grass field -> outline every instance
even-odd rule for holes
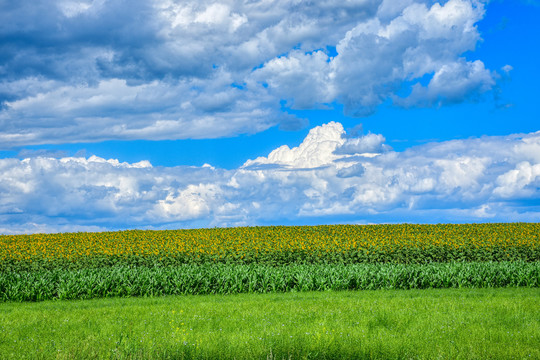
[[[47,301],[36,303],[0,303],[0,353],[3,359],[300,359],[527,359],[540,359],[540,288],[502,288],[488,289],[385,290],[347,292],[303,292],[295,293],[189,296],[176,296],[149,298],[120,298],[77,301]]]

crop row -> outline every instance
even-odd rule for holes
[[[17,271],[37,269],[69,268],[74,269],[120,265],[131,266],[170,266],[184,264],[219,263],[280,265],[294,263],[306,264],[329,263],[401,263],[405,264],[418,263],[467,261],[540,261],[540,223],[510,223],[502,224],[377,225],[363,226],[348,225],[310,226],[241,227],[237,228],[152,231],[135,230],[115,232],[18,235],[0,235],[0,271]]]
[[[308,265],[295,264],[278,267],[260,264],[242,265],[220,264],[188,265],[161,267],[130,267],[120,266],[104,268],[65,270],[60,269],[13,273],[5,272],[0,273],[0,301],[39,301],[53,299],[82,299],[124,296],[151,296],[193,294],[219,294],[341,290],[408,289],[466,287],[513,287],[517,286],[540,287],[540,262],[483,262],[478,263],[439,263],[406,265],[402,264]]]

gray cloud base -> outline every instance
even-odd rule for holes
[[[382,149],[381,143],[374,147],[374,138],[384,141],[382,136],[373,134],[358,138],[346,136],[341,124],[332,122],[311,130],[302,144],[294,148],[280,147],[265,157],[247,161],[241,168],[233,170],[217,169],[207,165],[203,167],[153,167],[146,161],[132,164],[98,158],[54,158],[0,159],[0,233],[71,231],[136,228],[169,228],[215,226],[258,225],[277,223],[303,224],[335,221],[356,223],[413,221],[426,222],[522,221],[537,221],[540,210],[540,132],[527,134],[449,141],[424,145],[397,152],[388,149],[378,153],[364,153],[365,149]]]

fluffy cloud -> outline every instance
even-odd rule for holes
[[[0,113],[0,126],[4,127],[0,134],[0,143],[13,146],[48,143],[109,140],[114,139],[154,139],[215,138],[225,136],[231,136],[241,133],[255,133],[266,129],[274,124],[276,118],[286,125],[291,119],[270,106],[264,106],[266,95],[255,92],[244,92],[233,87],[222,91],[217,89],[230,80],[227,74],[219,73],[207,81],[214,90],[207,92],[195,88],[200,81],[195,80],[170,84],[158,81],[138,85],[128,86],[125,80],[116,79],[104,80],[94,87],[76,86],[69,85],[61,86],[44,94],[40,93],[8,104],[8,109]],[[192,99],[180,102],[179,94],[184,94]]]
[[[206,167],[197,168],[189,167],[165,168],[155,168],[147,161],[130,164],[93,156],[89,158],[66,157],[61,159],[37,157],[20,160],[14,159],[0,159],[0,191],[2,195],[0,202],[0,217],[3,224],[9,224],[15,229],[30,224],[29,228],[62,228],[67,226],[87,228],[91,226],[103,228],[120,227],[132,227],[140,224],[165,223],[171,216],[179,221],[208,215],[207,199],[215,194],[210,192],[220,186],[218,180],[224,171]],[[197,183],[191,183],[192,179],[196,179]],[[209,205],[214,205],[217,199]]]
[[[515,197],[526,198],[534,198],[539,187],[540,183],[540,165],[539,163],[531,165],[528,161],[524,161],[517,164],[515,168],[506,172],[498,177],[496,182],[498,186],[495,188],[494,193],[504,198],[511,198]]]
[[[412,93],[406,98],[396,98],[395,102],[400,105],[405,106],[431,106],[436,104],[441,105],[461,102],[466,98],[470,98],[474,100],[495,86],[494,74],[486,69],[481,61],[465,62],[462,58],[457,62],[442,66],[434,75],[426,87],[416,84],[412,87]]]
[[[397,152],[384,146],[384,138],[376,133],[352,137],[345,132],[341,124],[332,122],[312,129],[299,147],[280,147],[267,156],[248,161],[238,169],[226,170],[210,167],[154,167],[147,161],[131,164],[95,157],[85,158],[69,157],[57,159],[37,156],[25,159],[0,159],[0,218],[2,225],[0,232],[75,231],[129,228],[164,228],[325,222],[404,222],[536,221],[539,215],[540,161],[540,132],[500,137],[488,137],[432,143]]]
[[[255,71],[254,76],[267,81],[270,89],[277,95],[290,100],[290,106],[297,108],[307,108],[337,100],[344,104],[346,113],[353,115],[368,115],[387,99],[393,99],[395,104],[402,106],[443,104],[462,101],[476,97],[492,89],[495,84],[495,75],[484,67],[482,60],[468,61],[460,56],[465,52],[474,49],[480,37],[475,25],[484,15],[484,3],[477,1],[451,0],[442,5],[436,2],[432,5],[410,1],[392,2],[386,1],[381,4],[375,17],[360,22],[350,29],[336,45],[337,56],[330,56],[321,51],[309,53],[295,51],[285,56],[270,60],[262,68]],[[404,98],[397,95],[398,90],[406,83],[411,83],[411,94]],[[431,80],[426,88],[420,85],[419,79],[428,75]]]
[[[293,168],[314,168],[330,164],[339,157],[333,153],[337,148],[341,148],[345,142],[343,136],[345,133],[342,125],[335,122],[329,122],[331,123],[312,129],[304,140],[299,146],[292,149],[285,145],[273,151],[266,157],[260,157],[254,160],[249,160],[244,164],[244,168],[250,168],[259,166],[263,164],[269,164],[285,166]]]
[[[3,149],[33,144],[98,141],[109,139],[175,139],[232,136],[242,133],[255,133],[279,124],[284,128],[293,129],[303,124],[282,110],[282,100],[288,107],[299,109],[323,107],[335,102],[344,104],[346,113],[359,116],[371,114],[381,102],[389,100],[398,106],[436,106],[477,99],[495,86],[495,73],[486,68],[481,60],[467,61],[462,54],[473,49],[481,38],[475,24],[484,17],[484,3],[479,0],[451,0],[438,2],[429,0],[375,0],[307,2],[303,1],[176,1],[172,0],[132,1],[119,0],[97,1],[39,1],[0,4],[0,122],[0,143]],[[419,84],[428,77],[428,85]]]

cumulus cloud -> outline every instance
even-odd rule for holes
[[[404,222],[537,221],[540,213],[540,132],[429,143],[398,152],[385,147],[382,135],[368,134],[355,137],[345,133],[341,123],[332,122],[312,129],[298,147],[280,147],[265,157],[249,160],[241,167],[231,170],[218,169],[208,165],[201,167],[153,167],[149,162],[123,163],[113,159],[72,157],[53,158],[40,156],[23,159],[0,159],[0,208],[1,232],[76,231],[130,228],[166,228],[325,222]]]
[[[295,168],[313,168],[328,165],[339,157],[334,153],[336,149],[341,147],[345,142],[343,135],[345,134],[342,124],[335,122],[330,123],[311,129],[308,135],[300,145],[291,149],[286,144],[273,151],[266,157],[260,157],[254,160],[248,160],[243,166],[244,169],[263,164],[272,164]]]
[[[346,164],[347,157],[342,155],[357,155],[365,157],[373,157],[391,149],[388,145],[384,144],[385,138],[379,134],[368,134],[364,136],[356,137],[348,137],[342,125],[336,122],[332,122],[312,128],[300,145],[291,149],[286,144],[274,150],[266,157],[259,157],[253,160],[249,160],[241,167],[246,169],[257,168],[277,168],[260,165],[275,165],[287,168],[314,168],[331,165]]]
[[[336,149],[335,154],[361,154],[365,156],[371,156],[379,154],[386,151],[390,150],[390,147],[385,143],[386,139],[382,135],[378,134],[371,134],[371,133],[364,136],[347,139],[340,147]]]
[[[523,161],[516,165],[514,169],[509,170],[503,174],[497,177],[496,183],[499,185],[495,188],[494,193],[504,198],[520,197],[523,198],[530,197],[534,198],[540,186],[540,164],[531,164],[527,161]]]
[[[21,159],[0,159],[0,194],[0,215],[3,224],[10,224],[14,229],[21,228],[25,224],[30,224],[29,229],[37,228],[50,229],[55,227],[61,229],[68,225],[73,229],[78,226],[85,228],[93,226],[102,228],[121,227],[132,227],[141,224],[164,223],[172,215],[178,220],[193,219],[208,214],[206,202],[211,190],[219,186],[216,182],[222,175],[222,171],[206,166],[198,168],[188,167],[166,168],[154,168],[147,160],[136,163],[121,163],[114,159],[105,159],[94,156],[88,158],[67,157],[58,159],[41,157]],[[196,184],[191,183],[192,179],[196,179]]]
[[[480,61],[466,62],[462,59],[458,62],[451,64],[442,66],[434,75],[427,86],[423,86],[419,84],[415,84],[410,95],[406,98],[395,98],[396,103],[406,107],[422,105],[427,106],[450,104],[460,102],[467,98],[474,100],[495,86],[494,74],[488,70],[484,68],[484,64]]]
[[[262,68],[255,71],[254,78],[267,79],[270,90],[290,101],[291,106],[297,108],[311,107],[337,100],[343,103],[347,114],[358,116],[370,115],[376,107],[388,99],[393,99],[395,104],[401,106],[411,106],[418,105],[429,106],[453,103],[475,98],[493,88],[495,84],[495,74],[485,68],[482,60],[468,61],[461,56],[465,51],[473,50],[481,37],[475,25],[484,15],[484,4],[478,1],[450,0],[446,4],[408,1],[383,1],[375,16],[360,22],[349,30],[336,45],[337,55],[332,57],[321,51],[306,53],[299,51],[268,61]],[[396,94],[406,84],[410,84],[411,94],[403,98]],[[425,89],[419,81],[423,76],[429,76],[431,80]]]
[[[495,86],[496,75],[479,60],[466,60],[462,54],[474,49],[481,37],[475,24],[485,16],[484,2],[479,0],[376,0],[307,2],[303,1],[257,1],[243,2],[224,0],[187,1],[162,0],[144,1],[96,1],[40,1],[1,3],[0,14],[0,142],[3,149],[34,144],[109,140],[211,138],[258,132],[279,124],[284,129],[294,129],[305,124],[284,111],[281,104],[294,109],[323,108],[335,103],[342,103],[347,114],[361,116],[369,114],[388,99],[398,106],[436,106],[478,99]],[[428,85],[419,84],[428,77]]]

